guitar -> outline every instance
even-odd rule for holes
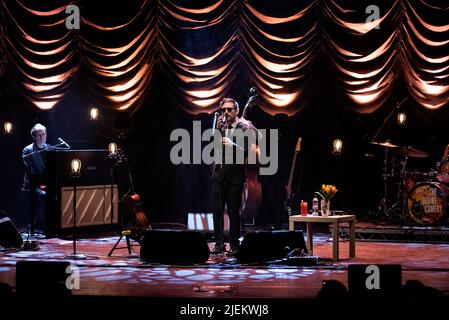
[[[292,162],[289,177],[288,183],[286,187],[286,196],[284,202],[284,212],[286,212],[289,217],[292,213],[291,205],[292,201],[292,185],[293,179],[296,163],[297,156],[300,152],[301,148],[302,139],[303,138],[299,137],[296,144],[295,151]]]

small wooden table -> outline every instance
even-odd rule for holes
[[[355,223],[356,219],[355,215],[338,215],[325,217],[321,216],[314,216],[310,215],[304,216],[298,215],[294,215],[289,217],[289,230],[293,232],[295,222],[305,222],[307,229],[307,248],[310,254],[313,254],[313,223],[332,223],[333,232],[333,261],[339,261],[339,250],[338,231],[338,227],[339,223],[344,222],[349,222],[350,226],[349,230],[350,234],[350,240],[349,254],[350,258],[355,258]]]

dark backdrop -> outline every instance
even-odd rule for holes
[[[370,144],[372,138],[398,102],[407,97],[400,110],[407,113],[407,124],[401,128],[396,124],[396,111],[378,134],[377,141],[388,139],[401,146],[412,146],[428,153],[429,158],[409,158],[408,170],[430,171],[441,157],[445,146],[449,141],[447,104],[435,110],[425,108],[410,90],[410,80],[399,62],[394,65],[392,82],[383,102],[362,114],[347,97],[348,88],[335,71],[335,59],[322,41],[314,50],[313,64],[295,73],[305,76],[306,81],[292,83],[290,90],[301,90],[301,96],[284,109],[267,105],[266,95],[259,101],[264,108],[257,108],[248,115],[258,128],[276,128],[280,130],[279,149],[279,170],[276,175],[260,177],[262,188],[262,207],[256,221],[259,226],[288,220],[280,211],[297,137],[304,137],[294,177],[294,208],[298,208],[301,199],[311,202],[314,192],[324,183],[334,183],[339,190],[332,204],[333,209],[347,210],[361,217],[375,211],[383,192],[382,178],[383,148]],[[201,120],[203,129],[212,126],[212,110],[217,107],[216,103],[203,111],[180,107],[180,103],[188,105],[174,74],[176,67],[166,60],[170,53],[159,50],[152,54],[151,79],[146,79],[149,89],[138,100],[138,108],[121,111],[106,102],[89,93],[89,85],[97,80],[88,74],[89,66],[81,62],[79,72],[72,76],[70,85],[59,102],[51,110],[41,110],[31,103],[29,98],[17,82],[20,78],[10,56],[4,53],[10,47],[3,45],[4,74],[0,74],[0,119],[12,121],[14,125],[14,135],[0,135],[1,151],[0,209],[6,211],[19,223],[25,222],[24,209],[26,205],[20,189],[24,172],[20,156],[23,147],[32,141],[28,131],[35,122],[42,122],[49,130],[48,141],[54,144],[59,136],[70,143],[73,148],[105,148],[109,142],[116,141],[128,154],[136,191],[141,194],[149,220],[153,222],[176,222],[186,224],[187,212],[211,212],[210,171],[206,165],[172,165],[169,158],[170,148],[174,145],[169,140],[170,132],[178,127],[191,131],[193,120]],[[231,73],[236,76],[218,96],[232,96],[244,106],[251,86],[264,87],[255,78],[242,59]],[[365,44],[384,38],[381,31],[368,32],[364,43],[335,33],[331,36],[359,52],[368,51]],[[185,43],[173,33],[169,39],[189,53],[201,55],[202,38]],[[340,157],[332,154],[332,142],[336,137],[343,140],[343,152]],[[100,120],[89,121],[88,111],[93,105],[100,108]],[[100,14],[101,5],[91,7],[86,5],[91,19],[97,13],[98,21],[105,21]],[[273,15],[286,13],[287,4],[282,3],[271,11]],[[319,10],[313,12],[313,17],[308,16],[305,22],[312,24],[323,13]],[[269,15],[271,4],[261,2],[257,8]],[[233,49],[239,52],[246,46],[238,41]],[[217,42],[221,43],[222,32],[216,31]],[[126,186],[126,175],[122,175],[119,182]],[[331,32],[332,27],[323,23],[321,27]],[[443,32],[439,39],[447,39],[447,32]],[[394,1],[390,1],[386,8],[390,8]],[[391,189],[397,188],[392,182]]]

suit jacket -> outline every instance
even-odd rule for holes
[[[232,163],[225,163],[223,154],[222,163],[214,163],[213,168],[212,176],[212,180],[217,182],[222,181],[225,179],[231,183],[236,184],[240,183],[244,183],[246,179],[246,172],[245,168],[247,160],[248,153],[251,147],[245,139],[242,146],[241,144],[232,146],[234,158]],[[256,135],[256,129],[253,124],[249,121],[238,118],[237,123],[233,132],[235,134],[235,130],[239,129],[245,132],[248,130],[253,130]],[[243,156],[246,162],[242,164],[236,164],[236,154],[244,152]],[[220,130],[225,138],[226,128],[223,128]],[[222,151],[224,151],[226,147],[222,146]],[[234,143],[238,143],[238,141],[234,139]]]

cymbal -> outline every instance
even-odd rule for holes
[[[398,148],[399,146],[393,144],[388,141],[384,141],[386,142],[371,142],[371,144],[377,145],[390,148]]]
[[[426,152],[416,149],[413,148],[409,146],[410,147],[402,147],[397,150],[396,151],[402,154],[409,156],[409,157],[424,158],[429,156]]]

